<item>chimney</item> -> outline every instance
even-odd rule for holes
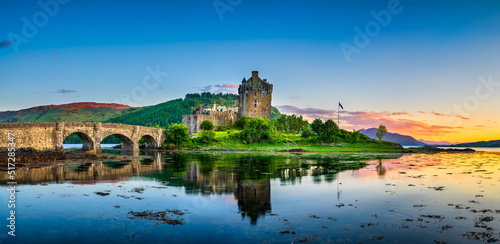
[[[258,76],[258,71],[252,71],[252,84],[253,86],[257,86],[258,84],[259,77]]]
[[[263,79],[263,82],[266,83],[267,83],[267,79]]]

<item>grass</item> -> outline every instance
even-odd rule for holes
[[[334,143],[328,143],[318,142],[310,139],[306,139],[297,134],[276,133],[274,143],[269,143],[265,142],[261,143],[246,144],[239,140],[236,135],[239,131],[237,130],[228,130],[230,131],[215,132],[215,142],[209,145],[198,143],[195,140],[183,146],[184,149],[196,148],[200,150],[233,151],[244,151],[267,152],[276,152],[299,148],[309,152],[367,152],[402,153],[401,149],[395,147],[399,144],[395,143],[382,141],[383,142],[376,141],[371,139],[355,143],[342,142]],[[199,134],[193,134],[193,136],[198,137],[201,135]]]

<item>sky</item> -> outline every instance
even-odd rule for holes
[[[340,127],[348,130],[377,127],[383,123],[390,132],[410,135],[418,139],[429,141],[463,142],[500,139],[500,45],[500,1],[350,0],[275,1],[267,0],[117,1],[71,0],[3,1],[0,10],[0,111],[17,110],[42,105],[82,102],[118,103],[134,106],[149,106],[203,91],[235,93],[243,77],[249,78],[253,70],[259,71],[259,76],[274,85],[272,104],[282,112],[299,114],[310,120],[316,118],[336,120],[339,100],[345,109],[340,109]]]

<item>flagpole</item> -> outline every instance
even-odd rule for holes
[[[340,130],[339,116],[340,104],[340,100],[338,103],[338,126]]]

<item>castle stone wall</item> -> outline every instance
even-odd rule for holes
[[[230,111],[232,112],[211,112],[209,115],[205,114],[195,114],[183,115],[182,119],[182,123],[188,127],[190,134],[197,133],[201,132],[201,125],[203,121],[208,120],[212,122],[215,127],[234,124],[238,118],[237,113]]]

